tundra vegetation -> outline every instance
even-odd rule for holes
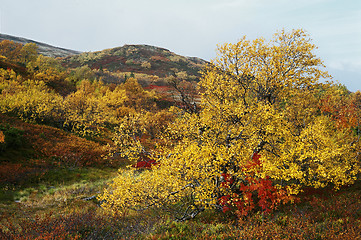
[[[244,37],[235,43],[228,43],[218,46],[218,57],[204,67],[199,79],[188,75],[184,64],[178,69],[173,67],[169,76],[154,76],[149,72],[161,62],[166,62],[168,67],[185,61],[185,57],[175,56],[164,50],[146,59],[137,55],[151,48],[128,46],[125,50],[117,49],[94,53],[85,53],[71,58],[74,66],[70,66],[66,59],[56,59],[38,55],[35,44],[20,45],[7,40],[0,43],[0,204],[1,208],[0,237],[6,239],[121,239],[126,238],[149,239],[255,239],[264,238],[331,239],[335,238],[356,239],[361,229],[360,141],[361,94],[349,92],[344,86],[332,82],[321,60],[314,54],[315,46],[304,30],[294,30],[290,32],[280,31],[269,41],[262,38],[251,40]],[[114,52],[114,61],[129,55],[129,66],[139,57],[139,66],[147,73],[117,72],[97,66],[107,57],[107,66],[115,66],[108,54]],[[75,64],[78,60],[93,66]]]

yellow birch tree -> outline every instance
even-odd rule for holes
[[[233,208],[240,215],[245,215],[254,210],[268,211],[290,196],[299,193],[304,186],[318,188],[331,185],[336,188],[346,184],[352,184],[360,170],[360,151],[358,137],[350,127],[338,128],[336,122],[329,116],[320,112],[319,103],[322,90],[328,86],[319,82],[320,78],[329,78],[328,72],[321,70],[324,66],[322,62],[313,52],[316,46],[312,44],[309,36],[302,30],[294,30],[290,32],[280,31],[268,42],[262,38],[251,41],[243,37],[236,44],[227,43],[218,47],[218,56],[204,71],[200,84],[203,93],[200,112],[188,113],[178,109],[173,110],[176,119],[163,134],[163,143],[151,157],[157,162],[150,170],[140,172],[135,169],[122,170],[100,198],[105,208],[117,214],[127,208],[140,209],[151,206],[165,206],[179,202],[188,203],[179,219],[186,219],[194,216],[205,208],[218,208],[226,211]]]

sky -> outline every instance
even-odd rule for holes
[[[95,51],[122,46],[126,44],[146,44],[165,48],[180,55],[198,57],[208,60],[215,59],[217,44],[234,43],[246,35],[249,40],[261,37],[271,39],[274,33],[283,29],[287,31],[301,28],[308,32],[313,42],[318,48],[315,52],[323,61],[334,80],[344,85],[351,91],[361,90],[361,0],[355,0],[30,0],[0,0],[0,33],[27,38],[59,47],[82,51]]]

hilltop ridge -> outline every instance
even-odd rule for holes
[[[149,75],[155,75],[159,77],[164,77],[172,75],[176,72],[185,72],[190,76],[197,78],[200,76],[199,70],[208,62],[204,60],[196,57],[185,57],[172,52],[169,50],[159,47],[147,45],[123,45],[125,46],[108,49],[100,51],[79,53],[81,54],[66,57],[63,61],[63,65],[67,67],[74,68],[86,65],[93,69],[106,69],[113,72],[126,72],[143,73]]]
[[[38,46],[38,50],[39,54],[41,54],[45,56],[57,58],[55,57],[67,57],[73,55],[79,54],[82,52],[74,50],[73,50],[57,47],[47,44],[24,38],[20,37],[18,37],[0,33],[0,41],[7,40],[9,40],[17,43],[24,44],[22,45],[29,43],[34,43]]]
[[[38,47],[38,53],[48,57],[59,58],[63,67],[71,69],[86,66],[92,69],[104,69],[114,73],[134,73],[143,74],[146,76],[156,76],[162,78],[174,75],[179,72],[185,72],[190,79],[197,80],[201,76],[200,71],[209,62],[197,57],[190,57],[179,55],[167,49],[160,47],[148,45],[128,45],[91,52],[82,52],[58,47],[28,39],[4,34],[0,34],[0,41],[5,40],[9,40],[20,44],[35,43]]]

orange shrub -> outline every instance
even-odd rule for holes
[[[5,136],[3,132],[1,130],[0,133],[0,143],[4,143],[5,141]]]

